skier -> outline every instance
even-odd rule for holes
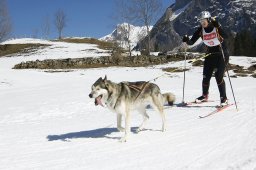
[[[220,106],[224,106],[228,104],[228,99],[227,101],[225,82],[223,78],[225,73],[225,70],[229,60],[229,56],[225,41],[223,37],[226,37],[219,23],[215,18],[211,17],[211,15],[208,11],[204,11],[200,13],[199,19],[201,26],[196,30],[191,39],[186,35],[183,38],[183,42],[187,43],[188,45],[192,45],[201,37],[203,41],[207,48],[207,54],[210,55],[205,58],[203,70],[202,92],[202,96],[195,99],[196,103],[204,102],[208,102],[208,97],[210,82],[213,72],[215,72],[215,77],[218,87],[220,95]],[[221,47],[224,52],[224,60],[223,57]]]

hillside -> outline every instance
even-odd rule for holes
[[[12,56],[19,56],[20,61],[42,60],[52,58],[50,59],[71,58],[97,57],[106,56],[111,56],[111,45],[100,41],[95,39],[87,38],[79,38],[81,39],[74,38],[64,39],[60,41],[51,41],[39,39],[27,38],[22,38],[20,39],[11,39],[0,43],[0,54],[6,55],[11,57]],[[60,52],[61,49],[61,54]]]
[[[214,77],[211,82],[210,97],[213,102],[187,107],[175,107],[182,99],[183,72],[176,72],[161,76],[166,73],[163,68],[175,67],[183,69],[183,60],[155,66],[143,67],[119,67],[84,69],[64,70],[53,72],[46,70],[29,69],[20,70],[12,69],[14,65],[26,60],[60,59],[71,57],[80,57],[109,55],[108,51],[100,49],[94,44],[89,44],[58,42],[49,42],[49,41],[17,39],[7,42],[12,44],[23,43],[39,43],[51,45],[39,50],[25,54],[14,54],[0,58],[0,131],[1,135],[0,152],[0,169],[9,170],[45,169],[108,170],[120,169],[125,170],[157,170],[161,169],[196,170],[254,170],[256,166],[256,99],[255,92],[256,79],[250,76],[243,77],[239,76],[233,78],[234,72],[230,72],[239,110],[237,112],[234,106],[224,111],[205,119],[199,119],[198,116],[206,114],[214,110],[219,101],[218,89]],[[107,75],[113,82],[128,81],[148,81],[160,76],[156,81],[151,81],[158,85],[162,92],[173,92],[177,99],[173,107],[166,106],[164,110],[167,118],[167,132],[160,132],[161,122],[159,115],[151,108],[147,109],[150,119],[142,132],[136,133],[136,129],[142,120],[141,116],[134,113],[131,119],[132,133],[127,143],[120,143],[119,139],[124,135],[116,130],[116,115],[105,108],[95,105],[94,100],[88,97],[91,90],[91,86],[98,78]],[[192,67],[191,63],[187,63],[186,81],[185,96],[185,101],[192,101],[201,94],[202,66],[196,66]],[[256,58],[232,56],[230,62],[235,65],[239,65],[248,68],[256,63]],[[234,103],[227,78],[225,78],[227,86],[227,93],[230,103]]]

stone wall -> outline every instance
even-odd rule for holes
[[[117,66],[136,67],[154,65],[162,64],[173,61],[183,60],[184,58],[184,53],[176,54],[178,53],[174,53],[172,54],[160,56],[135,56],[131,57],[119,56],[117,57],[111,56],[95,58],[93,57],[84,58],[80,58],[56,59],[52,59],[31,61],[23,62],[14,66],[14,69],[69,69],[90,68],[106,67],[113,66]],[[195,54],[189,53],[187,55],[187,59],[195,57]]]

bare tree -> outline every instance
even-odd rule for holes
[[[117,38],[119,37],[120,38],[120,42],[124,42],[128,47],[130,57],[131,55],[132,48],[131,46],[131,42],[130,38],[132,29],[131,24],[135,20],[134,15],[131,15],[132,9],[131,11],[132,7],[130,1],[124,0],[117,0],[115,1],[115,5],[116,9],[113,11],[115,11],[115,15],[114,19],[115,19],[120,23],[125,23],[121,25],[116,29],[118,35]]]
[[[153,25],[153,24],[159,15],[161,10],[162,10],[162,1],[160,0],[130,0],[132,4],[132,8],[131,9],[135,12],[131,12],[131,14],[134,14],[137,21],[145,26],[146,26],[147,31],[146,40],[147,53],[150,54],[150,26]]]
[[[10,19],[7,5],[6,0],[0,0],[0,42],[4,40],[4,39],[8,37],[11,32],[11,23]]]
[[[42,32],[42,36],[46,39],[48,39],[50,34],[50,19],[48,15],[43,19],[43,21],[41,26]]]
[[[34,28],[32,31],[32,38],[38,38],[38,34],[39,32],[37,28]]]
[[[62,37],[62,34],[63,30],[66,26],[67,20],[65,12],[62,10],[60,9],[56,12],[55,17],[54,23],[55,25],[59,35],[59,39],[63,38]]]
[[[137,37],[139,41],[146,37],[147,35],[147,31],[146,27],[143,27],[138,34]]]
[[[117,32],[119,35],[117,37],[119,41],[120,39],[121,47],[126,47],[126,48],[128,47],[129,52],[129,56],[131,56],[132,46],[131,47],[131,42],[130,38],[132,29],[131,24],[127,23],[124,23],[120,25],[117,28]]]

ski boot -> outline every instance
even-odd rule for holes
[[[208,95],[203,95],[195,99],[195,103],[200,103],[209,101],[208,100]]]
[[[224,97],[221,97],[221,100],[220,107],[223,107],[228,105],[228,99]]]

